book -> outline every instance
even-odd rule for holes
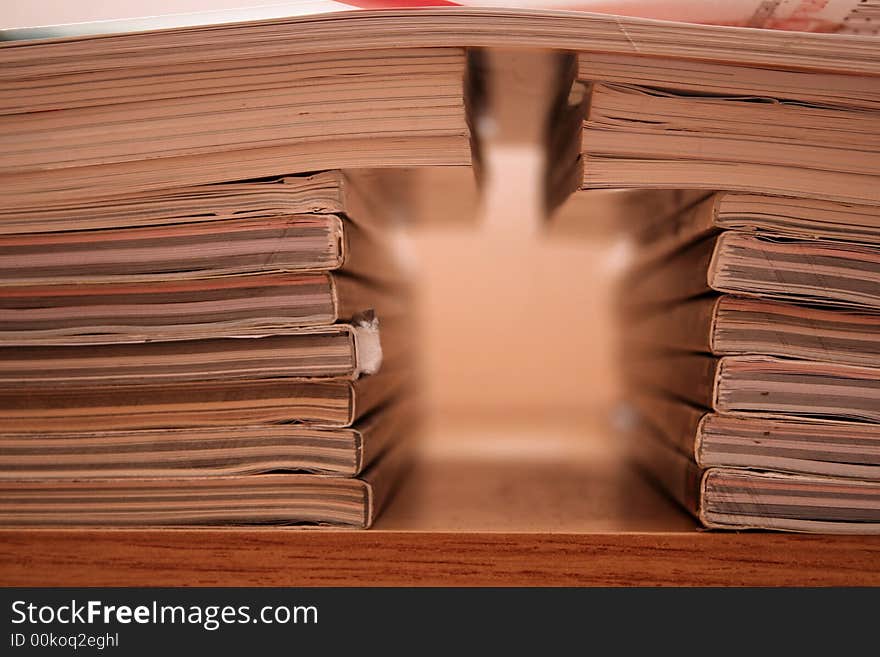
[[[87,344],[258,336],[273,331],[351,320],[356,314],[372,309],[387,318],[402,314],[400,276],[393,256],[380,238],[382,227],[365,174],[349,176],[337,171],[198,186],[72,205],[60,204],[0,218],[0,344]],[[318,272],[341,269],[341,275]]]
[[[279,217],[129,229],[104,229],[99,232],[20,234],[0,239],[0,274],[5,285],[82,282],[119,282],[168,278],[196,278],[229,275],[337,269],[343,264],[342,223],[337,216]]]
[[[376,220],[367,200],[337,171],[314,175],[257,181],[232,182],[152,194],[148,204],[138,197],[119,196],[103,203],[104,210],[92,214],[89,206],[57,204],[50,210],[0,217],[0,286],[77,283],[150,282],[248,274],[327,271],[341,269],[389,284],[396,282],[393,260],[371,226]],[[301,213],[303,206],[316,211]]]
[[[690,458],[702,469],[721,467],[843,477],[878,481],[880,476],[880,425],[873,423],[851,422],[821,418],[796,417],[776,418],[718,414],[690,404],[680,399],[648,390],[635,390],[627,397],[639,420],[654,428],[657,434]]]
[[[712,291],[770,298],[793,302],[817,303],[864,309],[880,309],[880,250],[871,245],[769,236],[733,231],[726,231],[689,245],[665,258],[658,258],[635,268],[627,278],[629,290],[624,306],[631,307],[645,304],[658,305],[682,300]]]
[[[671,305],[657,306],[629,318],[624,329],[628,341],[658,349],[703,352],[719,355],[765,354],[779,357],[875,367],[880,360],[880,314],[790,304],[762,299],[723,295],[712,295],[691,299]]]
[[[389,450],[358,478],[306,474],[287,474],[227,475],[157,478],[93,478],[82,480],[0,480],[0,526],[127,527],[160,527],[206,525],[271,525],[336,526],[368,529],[393,491],[408,457],[406,443]]]
[[[630,452],[638,467],[701,522],[706,528],[739,530],[748,529],[846,534],[880,534],[880,483],[840,477],[805,475],[721,467],[702,469],[692,460],[669,444],[649,427],[639,426],[629,434]]]
[[[318,272],[313,273],[225,276],[192,280],[166,280],[150,282],[81,284],[73,283],[34,285],[0,286],[0,345],[95,344],[203,339],[227,337],[251,337],[288,332],[292,328],[351,322],[367,309],[375,310],[376,315],[390,320],[403,316],[404,308],[399,296],[359,279],[342,274]]]
[[[386,361],[378,373],[353,380],[341,379],[281,379],[263,378],[220,381],[207,380],[166,383],[81,385],[71,386],[21,385],[0,389],[0,424],[9,432],[47,433],[70,431],[153,429],[230,426],[251,426],[259,424],[304,423],[334,427],[345,427],[392,398],[403,388],[406,377],[402,362],[390,363]]]
[[[23,480],[110,478],[143,478],[213,476],[238,476],[286,471],[353,477],[359,475],[387,448],[412,431],[414,416],[412,403],[404,398],[393,400],[362,418],[350,428],[330,428],[298,424],[225,425],[105,431],[93,429],[51,432],[17,432],[7,429],[0,433],[0,479]]]
[[[876,244],[880,239],[880,207],[876,206],[838,203],[819,199],[797,198],[730,192],[721,192],[683,209],[673,216],[642,213],[647,217],[633,233],[644,259],[655,258],[670,254],[683,246],[724,230],[732,230],[805,240],[835,240]]]
[[[109,67],[105,46],[118,47],[93,37],[61,48],[72,48],[66,75],[46,59],[44,43],[0,44],[0,59],[5,65],[25,54],[19,47],[32,47],[43,63],[5,79],[0,106],[3,116],[0,133],[5,136],[0,176],[8,187],[9,207],[29,207],[37,197],[49,204],[134,194],[160,189],[330,169],[396,165],[470,164],[470,151],[462,91],[465,52],[460,48],[396,48],[392,42],[379,49],[349,48],[307,53],[295,46],[272,49],[248,47],[245,26],[226,26],[214,53],[194,30],[183,45],[175,46],[170,34],[158,31]],[[53,148],[45,149],[45,134],[52,134]]]
[[[880,422],[880,368],[777,358],[761,355],[715,357],[710,355],[679,352],[660,352],[636,354],[631,351],[624,365],[625,376],[632,385],[656,389],[678,397],[696,405],[722,413],[755,414],[771,417],[813,417],[870,422]]]
[[[394,0],[379,0],[368,5],[342,0],[331,0],[318,4],[293,0],[265,5],[259,0],[240,0],[235,7],[176,13],[172,7],[150,6],[151,15],[143,15],[144,7],[138,3],[108,6],[81,5],[59,7],[52,16],[62,24],[42,25],[44,18],[39,7],[23,6],[5,16],[0,28],[0,38],[43,38],[89,34],[109,34],[166,27],[205,26],[248,20],[319,15],[343,11],[356,11],[399,8],[416,9],[435,6],[432,0],[408,0],[404,5]],[[708,5],[700,0],[687,0],[676,2],[634,2],[611,5],[605,0],[583,0],[569,9],[580,12],[608,13],[611,8],[628,16],[706,24],[810,32],[875,33],[876,29],[871,24],[871,17],[877,18],[876,0],[834,0],[818,5],[766,5],[760,0],[730,0],[721,6]],[[531,10],[541,10],[553,5],[541,0],[528,0],[520,5]],[[471,0],[449,1],[452,7],[471,7]]]
[[[291,329],[259,337],[213,337],[204,339],[138,343],[14,346],[0,346],[0,389],[14,389],[20,385],[63,387],[120,384],[155,384],[194,381],[221,382],[239,380],[323,377],[356,379],[363,374],[376,373],[382,365],[383,349],[378,320],[373,317],[361,319],[358,323]]]
[[[594,83],[582,135],[585,187],[667,187],[720,189],[822,199],[847,203],[880,204],[880,167],[877,156],[880,147],[880,114],[859,108],[851,109],[812,104],[800,99],[760,98],[749,95],[723,96],[697,95],[634,85]]]
[[[366,174],[327,170],[303,174],[277,175],[255,179],[232,178],[212,184],[181,186],[177,184],[151,191],[135,192],[106,187],[93,197],[52,202],[42,194],[36,194],[29,199],[22,199],[21,206],[0,208],[0,234],[88,231],[99,229],[153,226],[298,215],[339,215],[345,214],[358,216],[360,222],[377,220],[372,207],[370,182],[362,182]],[[329,216],[324,230],[333,230],[337,237],[345,225]],[[345,242],[338,244],[328,243],[326,248],[340,258]]]
[[[706,59],[689,61],[687,66],[682,66],[680,60],[667,56],[644,57],[636,53],[608,53],[595,51],[580,53],[578,79],[671,90],[681,94],[727,97],[732,96],[750,96],[756,98],[778,98],[803,101],[825,106],[874,110],[880,109],[880,91],[873,77],[864,75],[840,75],[824,70],[819,66],[802,69],[792,66],[751,66],[731,57],[727,61]]]

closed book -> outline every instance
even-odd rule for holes
[[[671,57],[645,57],[636,53],[604,53],[595,51],[581,53],[579,60],[579,79],[589,79],[618,84],[641,85],[670,90],[680,94],[729,97],[737,95],[758,98],[776,98],[801,100],[821,105],[845,108],[880,109],[880,89],[871,76],[857,75],[841,75],[816,67],[806,70],[789,67],[751,66],[731,58],[727,61],[690,60],[685,68],[680,61]]]
[[[645,216],[639,223],[635,236],[640,248],[640,257],[645,260],[658,258],[672,253],[693,242],[723,230],[734,230],[807,240],[825,240],[858,242],[872,245],[880,241],[880,206],[835,202],[827,200],[732,192],[718,192],[673,214],[641,211]]]
[[[874,367],[880,360],[880,314],[868,313],[839,308],[832,309],[790,304],[769,300],[728,295],[700,297],[656,308],[628,320],[624,331],[630,341],[663,349],[707,352],[717,355],[761,354],[788,358],[823,361]]]
[[[31,202],[20,207],[0,209],[0,234],[60,232],[167,225],[299,215],[364,215],[365,202],[359,185],[338,169],[301,174],[276,176],[247,180],[234,177],[211,184],[181,186],[179,182],[159,189],[140,192],[108,188],[104,194],[93,197],[51,202],[41,195],[32,196]]]
[[[295,328],[352,321],[359,313],[371,309],[381,318],[399,317],[403,306],[394,294],[361,279],[329,272],[274,274],[136,283],[56,284],[0,287],[0,345],[103,344],[257,336],[288,331]]]
[[[760,471],[721,467],[702,469],[689,457],[673,447],[650,427],[637,426],[629,437],[629,451],[635,464],[671,496],[694,515],[706,528],[737,530],[751,529],[846,534],[880,534],[880,482],[854,479]]]
[[[260,337],[213,338],[142,343],[18,346],[0,346],[0,389],[14,390],[18,385],[64,387],[174,383],[190,381],[217,382],[240,380],[323,377],[356,379],[362,374],[371,374],[378,371],[382,363],[383,351],[378,320],[365,318],[356,323],[292,329]]]
[[[631,349],[630,357],[624,362],[625,378],[633,385],[656,389],[681,398],[696,405],[723,413],[756,414],[771,417],[814,417],[871,422],[880,422],[880,368],[778,358],[757,355],[716,357],[708,355],[679,352],[638,353]]]
[[[712,291],[778,299],[791,302],[823,304],[875,310],[880,309],[880,250],[873,246],[843,242],[826,242],[759,235],[734,231],[726,231],[690,245],[668,257],[657,260],[636,268],[626,279],[627,293],[624,306],[631,308],[675,302]]]
[[[844,477],[880,481],[880,424],[804,417],[775,418],[721,414],[694,406],[680,399],[654,391],[632,390],[628,398],[641,421],[655,428],[658,435],[692,459],[700,468],[728,467]]]
[[[284,473],[156,478],[106,478],[84,479],[0,480],[0,524],[5,526],[140,527],[272,525],[334,526],[368,528],[395,489],[408,458],[408,445],[404,441],[382,455],[358,478]]]
[[[155,429],[57,431],[53,433],[0,431],[0,479],[47,479],[134,478],[249,475],[280,471],[313,473],[352,477],[358,475],[392,444],[412,431],[415,419],[413,403],[405,398],[386,403],[348,428],[328,428],[297,424],[264,424]]]
[[[334,215],[293,215],[295,216],[180,224],[166,226],[111,229],[82,233],[78,231],[13,235],[0,238],[0,277],[5,285],[20,284],[153,281],[250,274],[341,269],[345,259],[342,218]]]
[[[582,138],[584,157],[584,186],[730,190],[822,199],[845,203],[880,204],[880,114],[874,111],[787,98],[771,90],[763,98],[741,93],[726,95],[702,95],[646,86],[597,82],[593,86]]]
[[[20,385],[0,391],[0,423],[6,432],[45,433],[77,431],[153,429],[231,426],[248,426],[258,424],[306,423],[323,426],[345,427],[392,398],[401,390],[406,373],[387,362],[377,374],[361,377],[354,381],[343,379],[245,379],[225,381],[189,381],[169,383],[80,385],[70,386]]]
[[[60,284],[156,282],[260,274],[341,270],[394,285],[399,279],[386,245],[375,237],[372,225],[384,220],[371,208],[369,185],[357,184],[337,170],[314,174],[178,188],[143,195],[118,193],[111,199],[35,205],[33,209],[0,212],[0,295],[6,286]]]

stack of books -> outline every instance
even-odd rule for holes
[[[328,36],[320,37],[319,51],[308,48],[309,35],[297,31],[266,34],[271,25],[221,26],[213,30],[184,29],[57,41],[0,42],[0,180],[1,219],[72,207],[100,199],[165,190],[182,185],[198,185],[322,170],[471,164],[471,151],[463,91],[465,54],[462,48],[404,48],[388,42],[387,47],[359,50]]]
[[[585,188],[662,188],[726,190],[880,206],[880,87],[875,76],[852,74],[820,73],[806,73],[798,69],[797,57],[783,50],[778,55],[789,70],[762,68],[733,63],[690,62],[685,67],[677,60],[632,56],[586,55],[581,58],[579,77],[590,84],[591,92],[582,135],[583,181]],[[842,47],[838,41],[817,39],[817,45]]]
[[[709,527],[857,533],[880,533],[880,210],[877,206],[846,204],[830,200],[729,192],[709,195],[670,218],[639,224],[642,258],[626,279],[625,325],[628,340],[625,373],[634,413],[630,427],[639,438],[632,451],[638,463]]]
[[[6,525],[175,525],[276,523],[369,526],[400,471],[413,404],[407,400],[406,293],[381,231],[387,229],[364,188],[336,170],[316,173],[146,192],[24,213],[0,225],[0,523]]]

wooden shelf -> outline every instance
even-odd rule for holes
[[[442,428],[443,440],[429,440],[410,476],[373,530],[365,531],[287,528],[172,530],[0,530],[0,584],[26,586],[134,586],[537,585],[880,585],[880,537],[817,536],[762,533],[722,533],[699,531],[692,520],[625,466],[613,451],[611,439],[573,424],[563,427],[534,427],[524,430]]]

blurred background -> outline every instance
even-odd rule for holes
[[[384,173],[386,187],[409,199],[407,220],[400,225],[399,247],[410,269],[417,317],[417,346],[421,361],[422,396],[426,413],[417,465],[376,527],[390,529],[417,527],[422,530],[583,530],[591,531],[652,530],[672,521],[667,507],[625,463],[613,425],[619,389],[614,303],[616,276],[629,260],[628,242],[608,209],[610,191],[578,192],[549,219],[541,210],[539,177],[528,174],[529,168],[541,166],[538,148],[524,153],[519,145],[509,151],[500,145],[495,151],[497,177],[487,173],[482,196],[478,196],[471,169],[450,168]],[[683,514],[672,517],[685,529],[692,524]]]
[[[617,388],[611,305],[614,275],[626,258],[625,242],[590,222],[588,200],[583,195],[569,201],[548,221],[536,209],[529,212],[528,190],[521,184],[486,190],[484,203],[478,197],[469,169],[438,169],[411,172],[419,184],[419,207],[413,220],[404,227],[405,259],[411,263],[420,330],[427,403],[432,413],[439,416],[518,416],[520,420],[562,417],[585,419],[599,417],[614,400]]]

